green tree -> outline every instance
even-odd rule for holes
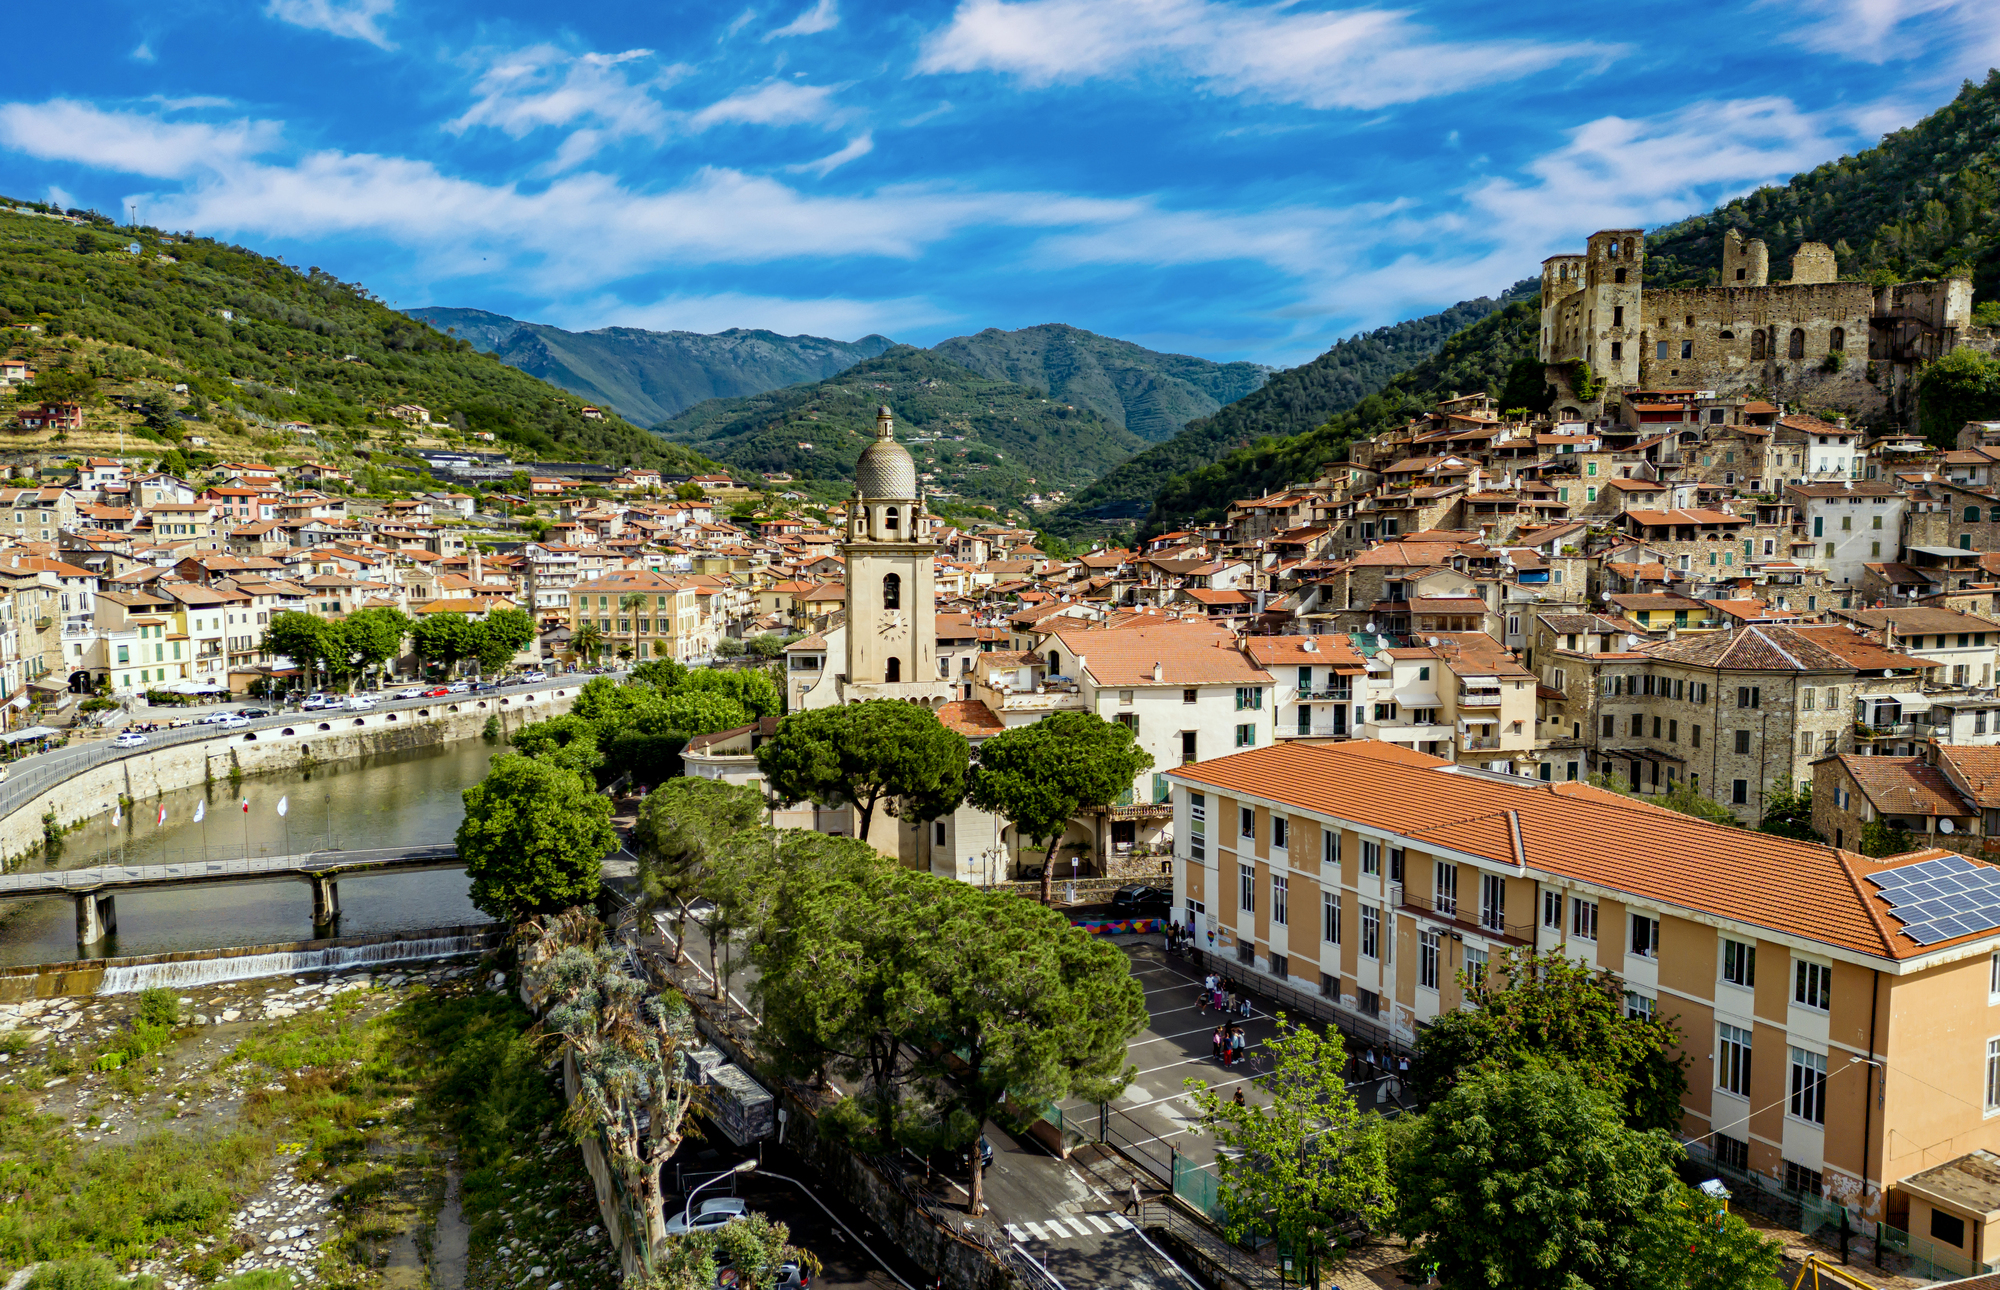
[[[905,952],[903,976],[895,988],[910,992],[902,1004],[932,1024],[936,1043],[927,1047],[916,1068],[953,1094],[964,1112],[950,1136],[966,1135],[971,1153],[971,1213],[983,1212],[983,1182],[977,1162],[977,1137],[1002,1101],[1011,1098],[1029,1107],[1073,1097],[1108,1103],[1128,1085],[1137,1069],[1127,1064],[1127,1040],[1147,1024],[1143,990],[1122,950],[1070,926],[1059,913],[1000,892],[984,891],[930,875],[920,875],[932,898],[922,904],[936,929]]]
[[[1522,947],[1504,951],[1486,976],[1474,979],[1461,972],[1459,979],[1476,1008],[1443,1013],[1420,1034],[1409,1083],[1422,1100],[1437,1099],[1476,1073],[1538,1065],[1573,1068],[1624,1106],[1628,1121],[1640,1129],[1671,1129],[1679,1124],[1686,1083],[1686,1058],[1672,1055],[1681,1038],[1673,1021],[1627,1014],[1622,981],[1608,972],[1593,972],[1555,948],[1542,956]]]
[[[1877,858],[1904,854],[1916,849],[1916,839],[1901,827],[1881,816],[1864,823],[1858,841],[1863,854]]]
[[[704,500],[706,495],[701,486],[691,482],[678,485],[674,493],[675,498],[682,501],[699,501]]]
[[[1744,827],[1730,809],[1703,794],[1686,783],[1676,783],[1668,792],[1652,797],[1653,804],[1713,823],[1739,828]]]
[[[576,628],[571,637],[571,650],[576,657],[586,661],[594,667],[598,657],[604,649],[604,635],[594,623],[586,622]]]
[[[1220,1189],[1230,1239],[1242,1242],[1254,1232],[1270,1232],[1303,1268],[1309,1264],[1314,1286],[1321,1257],[1342,1249],[1355,1218],[1372,1225],[1387,1217],[1393,1205],[1383,1120],[1358,1108],[1345,1083],[1347,1056],[1338,1031],[1319,1032],[1292,1024],[1279,1014],[1276,1035],[1264,1044],[1273,1061],[1270,1077],[1259,1081],[1273,1104],[1238,1103],[1218,1095],[1201,1079],[1188,1079],[1203,1126],[1217,1144]]]
[[[1802,781],[1795,790],[1781,783],[1767,792],[1764,813],[1757,829],[1761,832],[1808,842],[1824,843],[1825,839],[1813,825],[1813,791],[1811,783]]]
[[[704,885],[728,856],[744,849],[764,850],[760,827],[765,804],[755,787],[731,785],[717,780],[685,777],[667,780],[646,798],[632,836],[641,888],[648,904],[672,910],[677,954],[683,951],[686,919],[692,902],[704,894]]]
[[[1701,1271],[1692,1283],[1664,1276],[1661,1262],[1696,1211],[1673,1169],[1681,1150],[1665,1130],[1635,1131],[1622,1123],[1616,1103],[1575,1070],[1532,1066],[1471,1076],[1420,1117],[1395,1163],[1396,1229],[1417,1245],[1418,1259],[1434,1263],[1440,1283],[1451,1290],[1576,1290],[1638,1290],[1663,1285],[1696,1284],[1716,1290],[1766,1290],[1776,1261],[1738,1258],[1729,1273],[1704,1262],[1699,1249],[1675,1260],[1681,1268]],[[1739,1226],[1733,1238],[1739,1247],[1745,1234]]]
[[[284,611],[273,615],[263,634],[261,648],[265,654],[284,657],[303,670],[306,687],[312,688],[315,671],[325,667],[336,648],[332,638],[335,625],[327,620],[299,611]]]
[[[413,646],[419,658],[443,668],[447,674],[463,659],[472,656],[477,652],[481,635],[478,625],[463,613],[430,613],[417,620],[412,631]]]
[[[357,677],[368,669],[382,669],[401,654],[404,641],[412,631],[413,621],[400,610],[390,607],[375,607],[354,612],[340,624],[340,642],[350,661]]]
[[[749,652],[760,658],[767,659],[776,659],[782,655],[787,645],[802,637],[794,636],[784,636],[774,633],[764,633],[751,637],[746,644]]]
[[[1015,826],[1021,841],[1047,839],[1042,876],[1042,901],[1052,903],[1054,855],[1069,821],[1089,808],[1108,806],[1133,787],[1135,777],[1153,765],[1152,757],[1137,746],[1134,730],[1089,713],[1063,712],[992,737],[981,746],[980,764],[968,788],[967,800],[979,808],[1002,816]]]
[[[717,640],[715,652],[718,658],[729,659],[742,657],[746,652],[746,646],[743,640],[739,638],[725,636]]]
[[[536,640],[538,633],[535,620],[527,611],[509,606],[490,610],[483,624],[486,634],[503,644],[512,652],[523,651]]]
[[[57,368],[40,374],[32,381],[20,387],[18,396],[22,401],[87,404],[96,400],[97,380],[88,371],[78,368]]]
[[[621,657],[637,658],[640,633],[641,614],[647,612],[650,598],[647,594],[635,591],[625,593],[619,597],[618,606],[621,614],[629,616],[631,636],[630,653],[621,650]]]
[[[876,806],[885,798],[900,799],[903,813],[914,820],[931,820],[950,811],[963,799],[970,751],[965,737],[944,727],[931,709],[893,700],[869,700],[860,703],[793,713],[780,721],[776,734],[757,750],[758,764],[772,792],[787,801],[811,800],[822,805],[852,804],[860,813],[859,837],[868,838]]]
[[[1509,368],[1498,397],[1503,408],[1523,408],[1537,414],[1546,414],[1550,410],[1555,390],[1545,379],[1545,368],[1538,355],[1522,355]]]
[[[1970,348],[1958,348],[1926,368],[1918,383],[1919,425],[1928,440],[1938,448],[1956,448],[1958,432],[1967,421],[2000,419],[2000,359]]]
[[[618,845],[610,801],[596,792],[584,776],[546,760],[510,754],[496,758],[481,782],[463,791],[465,813],[456,835],[458,854],[465,860],[474,905],[494,918],[512,922],[530,914],[554,912],[594,898],[600,886],[603,859]]]

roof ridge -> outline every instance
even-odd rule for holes
[[[1854,867],[1849,853],[1841,849],[1833,848],[1836,860],[1849,881],[1871,923],[1882,938],[1884,952],[1888,957],[1895,958],[1894,933],[1889,929],[1869,892],[1862,887],[1862,877]]]

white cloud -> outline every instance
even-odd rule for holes
[[[265,11],[267,15],[296,26],[323,31],[342,37],[362,40],[386,50],[394,47],[376,20],[393,11],[395,0],[270,0]]]
[[[68,191],[52,184],[47,187],[47,201],[59,208],[65,210],[73,209],[75,205],[75,199]]]
[[[143,40],[131,52],[130,57],[137,61],[148,62],[156,62],[156,54],[152,49],[149,42]]]
[[[270,151],[282,141],[279,123],[244,119],[219,125],[169,122],[141,114],[105,111],[73,100],[57,99],[38,104],[0,104],[0,145],[46,160],[72,161],[109,170],[155,178],[183,178]]]
[[[1548,42],[1525,40],[1453,42],[1436,38],[1398,12],[1370,9],[1322,12],[1300,11],[1294,2],[1252,7],[1207,0],[961,0],[951,22],[927,41],[917,68],[924,72],[992,71],[1013,74],[1032,85],[1079,81],[1151,70],[1186,76],[1220,93],[1250,93],[1318,108],[1376,108],[1508,81],[1573,60],[1607,61],[1620,48],[1586,41]]]
[[[673,80],[686,69],[677,66],[636,80],[629,74],[634,66],[652,58],[652,50],[635,49],[613,54],[589,53],[574,55],[550,45],[537,45],[493,58],[475,85],[476,103],[444,128],[459,134],[477,125],[497,129],[518,140],[540,128],[580,125],[563,144],[548,168],[556,173],[581,163],[609,142],[628,137],[661,138],[667,130],[669,116],[653,96],[654,89]]]
[[[688,119],[688,126],[697,132],[719,125],[733,123],[764,125],[783,125],[810,123],[832,126],[840,115],[830,100],[840,87],[800,85],[790,82],[772,81],[756,87],[748,87],[692,114]]]
[[[815,0],[814,4],[790,23],[767,34],[764,38],[766,42],[783,37],[816,34],[833,28],[839,24],[837,0]]]
[[[701,295],[675,294],[650,303],[631,303],[609,295],[541,311],[575,329],[619,326],[712,333],[734,327],[853,340],[871,333],[891,335],[950,321],[952,316],[921,296],[876,300],[841,298],[797,299],[730,292]]]
[[[810,173],[823,177],[838,167],[873,151],[872,132],[865,132],[852,139],[842,148],[812,162],[786,166],[786,171],[794,173]]]
[[[1873,64],[1930,55],[1940,79],[1979,74],[2000,60],[2000,9],[1988,0],[1795,0],[1782,6],[1784,20],[1790,29],[1792,40],[1808,49]]]

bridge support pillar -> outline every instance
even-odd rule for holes
[[[85,892],[75,895],[77,939],[80,946],[96,945],[118,929],[114,896],[108,893],[96,892]]]
[[[338,921],[340,912],[337,875],[312,875],[310,879],[312,890],[312,920],[316,930],[329,929]]]

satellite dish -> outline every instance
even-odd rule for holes
[[[1937,828],[1940,833],[1949,834],[1955,832],[1955,824],[1950,818],[1941,818],[1938,823]]]
[[[1372,634],[1377,631],[1377,623],[1371,620],[1367,625],[1366,631]]]
[[[1626,645],[1628,649],[1636,648],[1640,641],[1638,636],[1628,633],[1625,637]]]
[[[1438,646],[1439,642],[1438,638],[1435,636],[1431,636],[1427,638],[1429,646],[1434,648]]]
[[[1611,594],[1608,589],[1607,589],[1600,592],[1600,600],[1607,603],[1611,598]]]

